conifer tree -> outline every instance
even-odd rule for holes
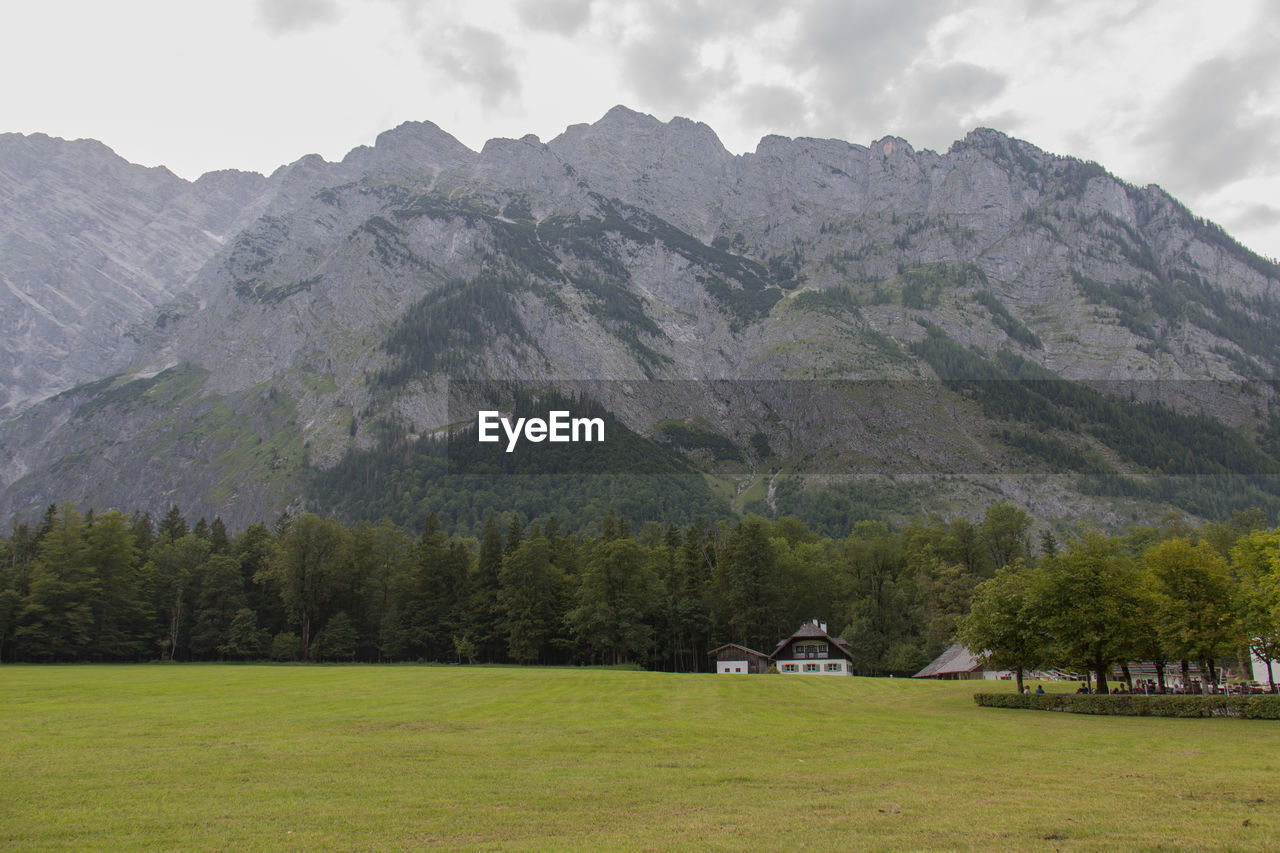
[[[217,554],[225,554],[230,552],[230,543],[228,533],[224,523],[220,516],[216,516],[210,526],[210,533],[209,537],[212,548],[212,553]]]
[[[559,621],[558,603],[562,576],[551,560],[551,550],[546,538],[523,540],[517,548],[503,557],[500,579],[499,603],[504,619],[509,653],[512,659],[520,663],[530,664],[542,660],[548,651]]]
[[[95,606],[101,594],[101,584],[91,558],[83,517],[69,504],[51,512],[46,512],[42,527],[47,524],[32,571],[29,594],[23,604],[13,636],[20,659],[41,661],[84,660],[93,658],[96,622]]]
[[[189,528],[177,505],[172,505],[160,523],[158,530],[158,536],[166,538],[170,542],[176,541],[189,533]]]
[[[500,579],[504,550],[502,538],[492,511],[486,518],[482,532],[478,557],[470,584],[470,602],[467,633],[475,648],[477,657],[483,662],[494,662],[506,659],[506,633],[499,599]]]
[[[121,660],[136,659],[147,645],[149,630],[142,576],[137,562],[138,554],[129,519],[116,510],[97,516],[87,530],[89,557],[97,574],[100,592],[94,604],[95,619],[96,655],[105,660]]]

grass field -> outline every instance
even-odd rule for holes
[[[435,845],[446,848],[979,849],[1280,849],[1280,724],[1260,720],[1112,718],[977,708],[971,698],[977,684],[824,677],[678,675],[600,670],[430,667],[156,666],[0,666],[0,847],[7,849],[412,849]]]

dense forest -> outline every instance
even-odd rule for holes
[[[456,535],[431,516],[417,536],[390,522],[351,524],[309,514],[252,525],[232,535],[218,518],[190,523],[175,506],[157,523],[146,514],[84,513],[67,504],[49,507],[37,524],[17,524],[0,543],[0,659],[7,662],[201,660],[510,662],[532,664],[627,664],[674,671],[706,671],[709,649],[733,641],[767,652],[804,621],[818,617],[851,643],[860,675],[912,674],[953,640],[975,596],[1012,572],[1049,571],[1104,543],[1108,572],[1135,594],[1153,585],[1130,570],[1171,541],[1186,541],[1221,563],[1223,579],[1213,611],[1236,627],[1241,589],[1260,587],[1273,553],[1241,550],[1261,528],[1261,513],[1239,513],[1233,521],[1192,529],[1177,517],[1112,536],[1085,531],[1060,547],[1048,531],[1033,542],[1034,521],[1020,508],[994,503],[979,522],[928,517],[894,529],[878,521],[855,522],[842,538],[821,535],[792,519],[634,526],[611,510],[594,536],[576,532],[553,516],[528,524],[517,513],[487,514],[478,537]],[[1234,627],[1213,647],[1213,655],[1233,655],[1244,642]]]

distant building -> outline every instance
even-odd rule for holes
[[[715,658],[717,674],[732,673],[751,674],[762,674],[766,672],[769,664],[769,655],[738,644],[731,643],[722,646],[708,653]]]
[[[770,659],[781,673],[844,675],[852,675],[852,649],[846,641],[838,637],[831,637],[827,631],[827,625],[815,619],[804,625],[789,637],[779,642]]]
[[[912,677],[917,678],[931,678],[945,680],[983,679],[987,677],[982,664],[967,648],[959,644],[952,644],[933,661]],[[993,673],[991,677],[999,677]]]
[[[946,649],[933,661],[912,677],[917,678],[931,678],[943,680],[1012,680],[1015,674],[1010,670],[994,670],[985,668],[981,659],[964,646],[959,644],[953,644]],[[1042,680],[1055,681],[1072,678],[1071,674],[1052,670],[1024,670],[1024,680]]]

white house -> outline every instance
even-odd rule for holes
[[[852,650],[846,641],[837,637],[831,637],[827,632],[827,625],[815,619],[804,625],[789,637],[779,642],[770,658],[779,673],[796,674],[852,675]]]

